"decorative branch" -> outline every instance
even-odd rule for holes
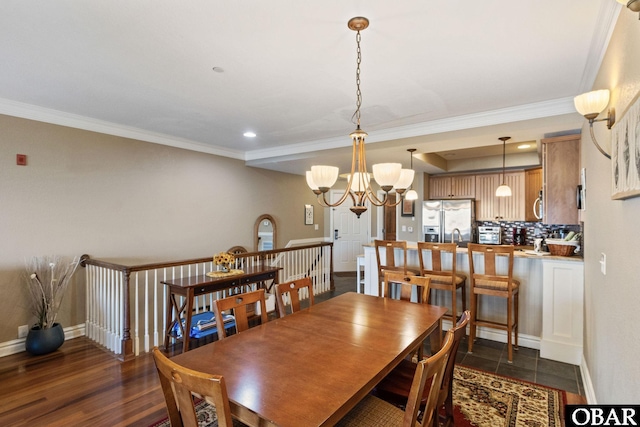
[[[53,327],[59,311],[62,300],[70,281],[71,277],[79,265],[79,257],[74,257],[71,261],[59,256],[47,256],[45,257],[33,257],[26,265],[27,282],[30,299],[31,310],[38,320],[37,324],[41,329]]]

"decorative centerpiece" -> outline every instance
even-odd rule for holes
[[[226,252],[222,252],[215,255],[213,259],[214,264],[218,266],[221,271],[228,272],[232,269],[232,266],[235,262],[235,257],[233,254]]]
[[[35,355],[45,354],[54,351],[61,346],[64,341],[64,332],[60,324],[56,320],[62,300],[71,278],[79,264],[79,258],[68,259],[58,256],[46,256],[42,257],[33,257],[26,265],[26,281],[30,299],[30,307],[37,320],[28,333],[25,344],[26,351]]]

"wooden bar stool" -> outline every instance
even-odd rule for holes
[[[507,332],[508,356],[508,362],[513,363],[513,347],[517,350],[518,342],[518,301],[520,282],[513,278],[514,245],[484,245],[468,243],[468,248],[470,275],[470,297],[471,309],[470,332],[468,348],[468,352],[472,354],[473,342],[476,337],[477,325],[504,330]],[[486,295],[499,297],[507,299],[507,318],[506,323],[478,319],[478,299],[479,295]],[[497,274],[496,255],[506,258],[507,267],[500,270],[506,270],[506,274]],[[514,334],[513,342],[512,346],[512,334]]]
[[[448,313],[443,317],[451,319],[453,325],[455,325],[458,317],[457,304],[457,290],[461,288],[462,309],[461,313],[466,311],[466,276],[456,272],[456,253],[457,245],[454,243],[440,243],[418,242],[418,253],[420,265],[420,275],[431,279],[430,286],[431,290],[443,290],[449,292],[451,296],[451,314]],[[452,258],[451,269],[443,269],[443,254],[451,254]],[[428,261],[430,254],[430,263]]]

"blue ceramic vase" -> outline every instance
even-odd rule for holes
[[[25,347],[27,352],[33,355],[41,355],[53,352],[59,348],[63,343],[65,338],[63,329],[59,323],[54,323],[54,326],[50,328],[42,329],[38,326],[35,326],[30,329],[26,338]]]

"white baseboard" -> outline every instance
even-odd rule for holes
[[[26,351],[25,350],[25,338],[18,339],[0,343],[0,357],[2,357]],[[65,328],[64,327],[65,340],[76,338],[85,335],[85,323],[81,324]]]
[[[478,326],[477,329],[476,337],[504,343],[507,343],[507,335],[506,331]],[[540,350],[540,337],[532,336],[520,333],[518,336],[518,346]],[[452,326],[452,322],[448,320],[443,320],[443,330],[447,330]],[[469,327],[467,327],[467,336],[469,332]]]
[[[597,404],[595,393],[586,361],[582,356],[582,362],[580,366],[580,370],[586,399],[588,404],[593,405]]]

